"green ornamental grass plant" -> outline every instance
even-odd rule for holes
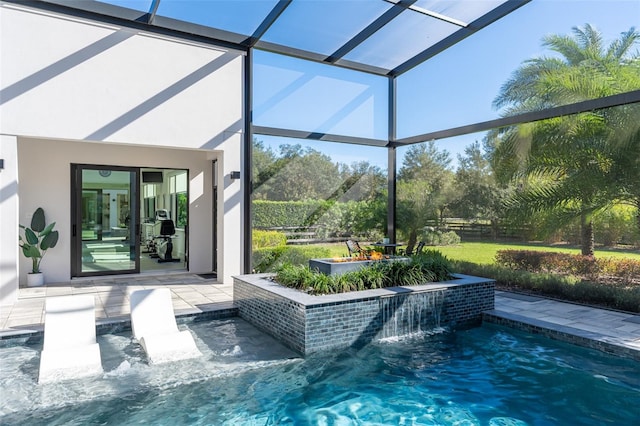
[[[451,278],[451,268],[448,259],[435,250],[429,250],[419,255],[413,256],[409,262],[399,261],[375,262],[369,266],[342,274],[329,276],[317,271],[311,270],[308,266],[286,263],[277,268],[274,280],[284,286],[297,289],[314,295],[329,294],[397,286],[412,286],[434,282],[447,280]]]

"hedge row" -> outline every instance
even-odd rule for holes
[[[604,275],[614,276],[629,280],[635,277],[640,278],[640,261],[628,259],[600,258],[564,253],[528,250],[499,250],[496,255],[496,263],[507,268],[523,270],[531,272],[552,272],[564,274],[572,274],[593,277]]]
[[[582,279],[573,275],[561,275],[549,273],[536,273],[520,270],[515,270],[497,265],[486,265],[460,261],[453,261],[453,270],[460,273],[485,277],[495,279],[497,287],[509,290],[531,292],[544,296],[555,297],[561,299],[622,310],[631,312],[640,313],[640,286],[626,285],[614,285]]]
[[[253,211],[253,226],[257,228],[268,228],[288,226],[308,226],[314,224],[314,219],[321,211],[328,211],[331,207],[331,202],[319,200],[297,201],[271,201],[257,200],[252,203]]]
[[[255,273],[275,272],[280,267],[285,264],[302,265],[308,264],[308,260],[314,258],[326,258],[330,256],[330,251],[326,248],[311,245],[309,246],[282,246],[261,248],[253,250],[252,263],[252,268]]]
[[[301,227],[316,226],[316,238],[324,238],[340,236],[359,236],[373,239],[382,238],[386,221],[386,208],[384,204],[364,201],[358,202],[351,201],[346,203],[320,200],[294,201],[289,202],[257,200],[252,203],[253,211],[253,227],[257,229],[267,229],[281,227]]]

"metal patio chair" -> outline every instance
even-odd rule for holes
[[[349,256],[358,255],[358,256],[367,255],[367,251],[361,248],[358,242],[359,241],[349,239],[346,242],[347,247],[349,252]]]

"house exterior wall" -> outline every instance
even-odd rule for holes
[[[3,159],[3,168],[0,172],[0,302],[17,300],[18,288],[17,284],[19,251],[18,246],[18,196],[17,191],[18,183],[17,138],[12,136],[0,135],[0,159]]]
[[[50,220],[55,220],[62,236],[58,247],[46,256],[43,265],[55,280],[69,279],[69,240],[68,236],[70,196],[69,164],[73,162],[146,167],[186,168],[190,170],[190,223],[200,228],[193,228],[190,237],[190,265],[193,272],[211,271],[212,222],[211,211],[213,178],[211,160],[217,159],[219,166],[218,228],[226,236],[218,235],[218,274],[226,281],[242,271],[242,182],[229,180],[231,170],[241,170],[243,115],[243,53],[79,18],[60,15],[19,5],[3,3],[0,8],[0,133],[6,166],[0,173],[2,193],[2,216],[0,304],[12,303],[18,284],[17,269],[21,276],[27,269],[25,259],[17,258],[17,223],[27,221],[37,206],[42,206]]]
[[[42,139],[20,138],[18,143],[20,202],[20,223],[29,225],[33,213],[37,207],[43,206],[48,223],[54,221],[60,234],[60,239],[56,247],[48,252],[42,263],[42,268],[45,273],[47,282],[58,282],[70,280],[71,226],[71,195],[70,168],[72,163],[81,164],[105,164],[123,166],[137,166],[151,164],[155,167],[185,169],[189,170],[190,187],[189,214],[189,269],[194,272],[207,272],[211,270],[212,256],[212,192],[204,189],[212,187],[211,163],[204,152],[193,150],[179,150],[130,146],[115,146],[111,144],[99,144]],[[20,257],[20,276],[24,278],[30,269],[30,260]],[[30,188],[26,192],[21,189]],[[54,151],[49,148],[55,146]]]

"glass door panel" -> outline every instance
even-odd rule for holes
[[[72,276],[102,275],[120,273],[139,272],[139,246],[137,209],[138,201],[138,169],[118,168],[104,168],[97,166],[77,165],[75,169],[75,199],[73,203],[76,209],[74,229],[75,243],[75,267]]]

